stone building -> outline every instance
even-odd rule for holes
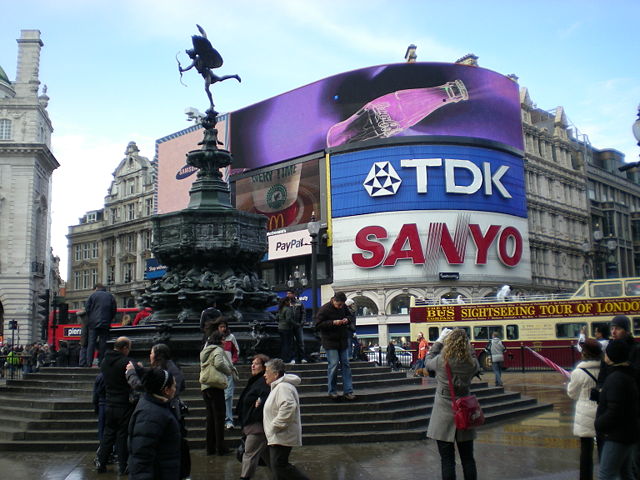
[[[55,272],[51,251],[51,175],[59,165],[51,150],[51,136],[53,129],[47,110],[49,98],[46,93],[46,87],[40,89],[39,68],[42,43],[39,30],[22,30],[18,43],[17,73],[15,81],[10,81],[4,70],[0,67],[0,325],[6,338],[11,338],[8,321],[17,320],[16,342],[24,343],[40,339],[43,317],[39,313],[38,299],[56,286],[51,281],[51,271]]]
[[[152,234],[151,217],[154,212],[154,168],[148,158],[139,155],[139,149],[133,141],[126,148],[125,155],[113,173],[114,178],[105,199],[104,209],[87,212],[80,220],[80,224],[69,227],[69,258],[68,269],[69,275],[66,293],[66,301],[71,309],[81,308],[97,282],[104,284],[115,296],[119,307],[136,307],[136,298],[145,286],[144,274],[147,259],[151,258],[151,248]]]
[[[588,258],[585,267],[585,275],[594,278],[621,277],[636,276],[640,270],[640,177],[637,167],[625,168],[624,157],[622,153],[612,149],[599,150],[591,148],[587,143],[582,145],[587,155],[586,168],[587,180],[587,196],[590,207],[590,236],[583,246]]]
[[[531,258],[532,282],[531,288],[542,292],[573,291],[585,280],[584,268],[585,258],[584,244],[589,238],[589,207],[586,194],[585,150],[576,142],[576,131],[571,128],[562,107],[549,112],[536,107],[530,98],[527,88],[522,87],[521,92],[522,121],[525,147],[525,167]]]

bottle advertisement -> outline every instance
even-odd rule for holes
[[[435,63],[403,63],[364,68],[332,76],[231,113],[229,123],[229,148],[234,156],[234,168],[259,168],[316,152],[327,150],[332,153],[367,145],[379,144],[392,139],[401,141],[403,137],[462,137],[487,141],[522,151],[523,145],[518,84],[504,75],[479,67],[457,64]]]

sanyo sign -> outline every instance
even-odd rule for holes
[[[334,277],[359,281],[386,282],[395,279],[403,282],[434,277],[443,271],[456,271],[466,280],[486,280],[491,277],[511,282],[525,280],[530,277],[530,254],[529,250],[527,220],[523,218],[485,212],[419,211],[399,211],[391,213],[380,213],[334,219]]]

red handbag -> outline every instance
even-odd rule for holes
[[[462,397],[456,398],[453,385],[451,370],[449,364],[445,363],[449,386],[455,425],[457,430],[465,430],[485,424],[485,418],[483,412],[475,395],[470,395]]]

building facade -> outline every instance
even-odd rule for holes
[[[116,298],[118,307],[137,307],[136,299],[146,286],[145,275],[147,260],[151,259],[152,226],[151,218],[154,213],[155,177],[153,164],[147,158],[140,155],[138,147],[133,141],[126,147],[125,155],[113,173],[114,178],[106,195],[104,209],[87,212],[80,220],[80,224],[69,227],[68,241],[69,249],[68,279],[66,293],[66,301],[71,309],[81,308],[97,283],[103,283]]]
[[[60,166],[51,151],[51,137],[53,129],[47,110],[49,98],[46,93],[46,87],[40,88],[39,67],[41,50],[43,43],[38,30],[22,30],[18,43],[17,75],[15,81],[11,81],[0,66],[0,326],[5,339],[25,343],[40,339],[44,317],[41,302],[47,303],[53,297],[59,276],[51,252],[51,179],[53,171]],[[15,330],[11,331],[9,322],[14,321]]]

